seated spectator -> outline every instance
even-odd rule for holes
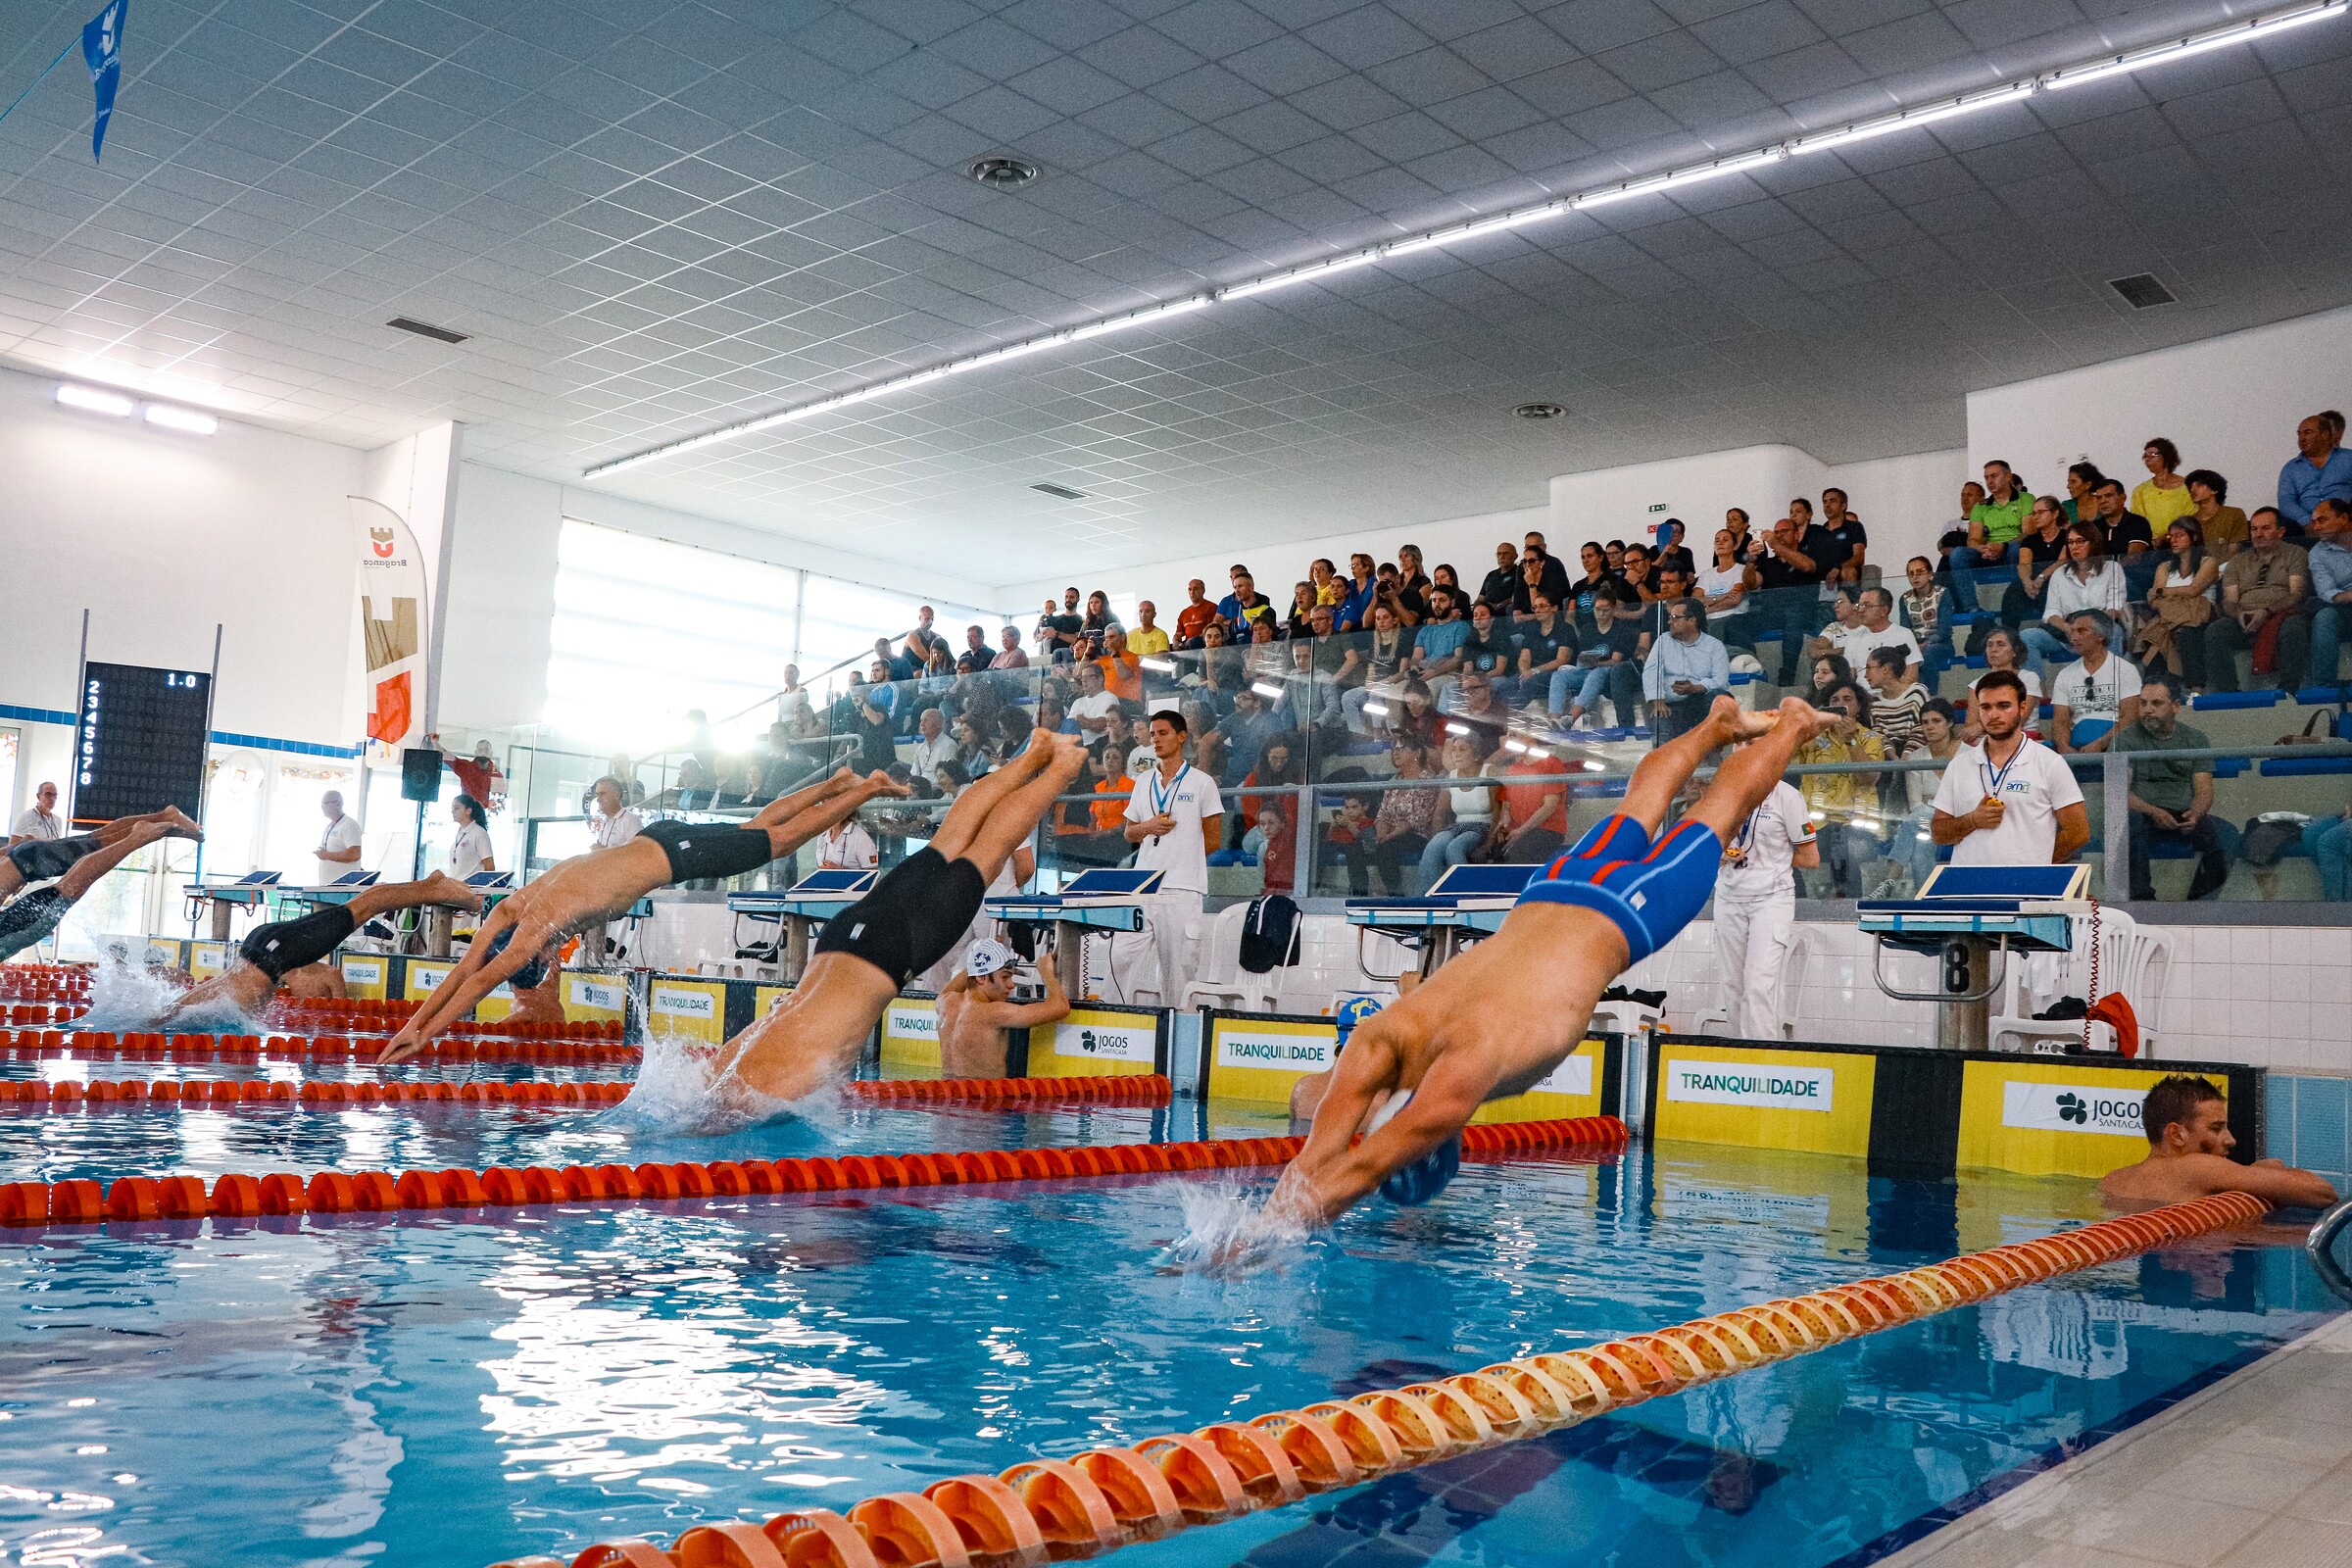
[[[1533,585],[1544,588],[1556,605],[1563,603],[1567,595],[1568,579],[1565,565],[1550,554],[1544,533],[1531,529],[1525,536],[1521,554],[1521,573],[1522,595],[1528,582],[1526,574],[1527,564],[1531,559],[1540,563],[1540,579]]]
[[[1944,526],[1937,540],[1937,578],[1956,587],[1952,569],[1952,558],[1955,552],[1969,549],[1969,518],[1975,508],[1987,499],[1984,487],[1973,479],[1962,485],[1958,517]],[[1971,602],[1966,604],[1955,604],[1955,612],[1968,612],[1979,608]]]
[[[1544,702],[1561,677],[1574,669],[1581,643],[1574,621],[1561,613],[1550,595],[1540,588],[1532,592],[1530,615],[1516,629],[1517,664],[1508,706],[1532,708],[1536,703]]]
[[[1295,802],[1289,798],[1268,802],[1259,816],[1257,826],[1243,841],[1244,854],[1255,856],[1260,871],[1261,893],[1290,893],[1294,891],[1296,876],[1297,834],[1292,824]]]
[[[1188,603],[1179,610],[1174,637],[1177,646],[1189,648],[1198,646],[1204,628],[1219,618],[1216,606],[1206,598],[1204,582],[1196,577],[1187,583]]]
[[[935,775],[941,763],[958,759],[960,749],[957,743],[947,735],[945,717],[939,707],[924,709],[917,721],[917,737],[907,760],[914,777],[929,779]]]
[[[1401,697],[1406,661],[1411,649],[1411,636],[1402,628],[1393,602],[1377,601],[1373,611],[1373,630],[1361,647],[1364,679],[1361,684],[1342,694],[1343,720],[1351,732],[1362,737],[1371,733],[1371,721],[1365,711],[1367,704],[1392,708]]]
[[[1115,853],[1099,823],[1102,806],[1058,799],[1053,808],[1053,846],[1055,859],[1066,868],[1083,869],[1118,863],[1128,851],[1123,832],[1117,832]],[[1104,760],[1097,751],[1089,750],[1078,774],[1073,779],[1064,794],[1093,794],[1099,801],[1105,791]]]
[[[1634,541],[1626,546],[1623,555],[1624,564],[1619,573],[1621,585],[1632,590],[1637,603],[1644,606],[1658,602],[1664,596],[1654,576],[1654,565],[1646,546]]]
[[[2352,503],[2325,497],[2314,506],[2307,556],[2311,589],[2317,604],[2311,621],[2309,679],[2328,687],[2341,685],[2340,657],[2345,616],[2352,613]]]
[[[1820,563],[1831,549],[1812,520],[1811,503],[1799,496],[1792,499],[1788,513],[1753,545],[1748,563],[1757,570],[1761,590],[1751,608],[1754,637],[1776,634],[1781,652],[1778,684],[1791,686],[1802,658],[1805,636],[1814,624],[1819,609],[1818,589],[1826,573]]]
[[[1487,678],[1490,684],[1510,680],[1516,664],[1517,645],[1506,626],[1498,619],[1493,607],[1483,599],[1471,608],[1471,633],[1459,646],[1460,674],[1475,671]],[[1441,710],[1449,708],[1448,695],[1443,683],[1432,683],[1438,686]]]
[[[1876,585],[1859,590],[1856,621],[1847,634],[1845,651],[1850,664],[1866,664],[1870,655],[1883,648],[1895,648],[1903,654],[1906,683],[1920,679],[1924,657],[1921,643],[1910,629],[1893,621],[1895,599],[1889,590]]]
[[[1510,710],[1497,700],[1491,678],[1476,669],[1466,669],[1455,679],[1450,707],[1441,698],[1440,708],[1444,725],[1448,732],[1459,726],[1468,726],[1476,730],[1482,757],[1496,748],[1509,727]]]
[[[1980,577],[2015,562],[2017,544],[2034,498],[2019,481],[2009,463],[1994,459],[1984,466],[1985,497],[1969,512],[1969,541],[1967,549],[1952,553],[1951,571],[1962,611],[1984,608],[1977,591]]]
[[[1336,564],[1327,558],[1319,558],[1310,564],[1308,586],[1310,590],[1306,609],[1311,610],[1315,604],[1329,605],[1335,609],[1346,599],[1346,590],[1339,577]]]
[[[1220,714],[1230,710],[1235,695],[1248,684],[1248,657],[1244,650],[1230,646],[1227,629],[1221,620],[1212,622],[1202,633],[1202,645],[1183,684],[1192,688],[1194,695]]]
[[[1100,589],[1087,595],[1086,608],[1081,626],[1081,638],[1094,644],[1098,650],[1102,647],[1106,633],[1113,628],[1124,630],[1123,624],[1111,611],[1105,594]]]
[[[1821,874],[1834,898],[1861,898],[1884,847],[1876,829],[1879,776],[1876,772],[1805,774],[1798,785],[1814,819],[1822,855]],[[1834,686],[1820,706],[1831,718],[1830,725],[1795,754],[1797,764],[1814,765],[1885,760],[1886,754],[1883,739],[1863,722],[1869,701],[1850,679]]]
[[[1838,686],[1857,679],[1843,653],[1823,653],[1815,658],[1811,666],[1811,683],[1805,694],[1807,702],[1818,709],[1824,706],[1833,690]]]
[[[1126,634],[1126,648],[1140,659],[1163,656],[1170,650],[1171,640],[1167,631],[1156,624],[1156,606],[1152,600],[1140,600],[1137,607],[1138,626]]]
[[[1616,587],[1618,580],[1600,544],[1589,542],[1582,547],[1581,559],[1585,574],[1570,586],[1570,600],[1580,637],[1589,638],[1592,630],[1592,602],[1603,586]]]
[[[1385,606],[1391,610],[1398,626],[1408,630],[1418,625],[1428,614],[1428,605],[1425,592],[1427,579],[1423,577],[1421,587],[1408,585],[1399,566],[1384,563],[1379,568],[1375,588],[1375,607]]]
[[[2184,476],[2192,506],[2184,520],[2194,520],[2206,548],[2219,563],[2248,544],[2247,515],[2241,509],[2225,505],[2229,487],[2227,479],[2215,470],[2199,468]]]
[[[1453,674],[1461,665],[1460,648],[1472,631],[1469,622],[1461,617],[1455,593],[1440,584],[1430,592],[1431,614],[1415,632],[1412,671],[1433,684]]]
[[[1747,623],[1745,600],[1757,581],[1754,570],[1740,559],[1739,542],[1729,528],[1716,530],[1711,565],[1695,574],[1695,589],[1708,614],[1710,629],[1730,648],[1752,652],[1752,640],[1744,635]]]
[[[1743,508],[1732,507],[1727,509],[1723,528],[1733,536],[1735,560],[1747,561],[1753,538],[1749,514]]]
[[[1925,884],[1936,864],[1936,851],[1932,832],[1935,797],[1942,781],[1943,766],[1914,768],[1901,773],[1906,808],[1903,821],[1897,828],[1890,858],[1909,874],[1907,888],[1890,896],[1901,897]],[[1922,705],[1912,740],[1901,750],[1901,760],[1918,763],[1932,762],[1948,764],[1961,744],[1958,715],[1952,705],[1937,697]]]
[[[1140,704],[1144,696],[1140,657],[1130,650],[1125,631],[1114,623],[1105,631],[1100,654],[1093,662],[1102,675],[1105,687],[1115,698],[1125,703]]]
[[[1069,704],[1068,715],[1077,732],[1090,743],[1099,741],[1104,732],[1109,716],[1120,711],[1120,699],[1104,685],[1104,665],[1100,662],[1090,661],[1077,666],[1080,695]]]
[[[953,802],[971,781],[970,774],[957,762],[951,759],[940,761],[930,776],[941,799]]]
[[[2352,902],[2352,805],[2348,805],[2340,813],[2315,815],[2302,830],[2301,841],[2305,852],[2313,858],[2320,877],[2323,898],[2329,902]]]
[[[1017,757],[1030,741],[1033,727],[1060,728],[1058,718],[1050,726],[1045,724],[1046,714],[1042,709],[1035,714],[1020,706],[1009,706],[1000,712],[996,733],[992,742],[996,763],[1001,764]]]
[[[2297,457],[2284,464],[2278,478],[2276,511],[2283,520],[2281,537],[2288,526],[2298,534],[2308,529],[2314,505],[2321,499],[2352,500],[2352,454],[2340,446],[2345,426],[2342,415],[2330,410],[2305,417],[2296,428]]]
[[[1643,666],[1643,693],[1649,705],[1653,744],[1663,744],[1703,720],[1716,696],[1729,694],[1730,684],[1728,654],[1722,642],[1705,631],[1705,612],[1695,599],[1682,599],[1667,606],[1667,632],[1653,643]]]
[[[2101,610],[2082,610],[2069,621],[2070,638],[2078,659],[2057,672],[2050,691],[2055,710],[2051,741],[2057,752],[2093,754],[2107,750],[2114,727],[2132,722],[2138,715],[2142,678],[2131,662],[2110,651],[2115,627]]]
[[[2093,492],[2099,533],[2096,550],[2118,564],[2130,584],[2128,598],[2143,598],[2156,564],[2153,553],[2156,534],[2148,518],[2127,509],[2124,489],[2119,480],[2102,479]]]
[[[2265,507],[2249,516],[2250,547],[2231,557],[2221,568],[2222,610],[2202,630],[2205,688],[2216,693],[2239,691],[2235,655],[2250,650],[2255,673],[2273,675],[2271,683],[2291,691],[2301,686],[2309,650],[2311,625],[2303,611],[2309,593],[2309,561],[2303,547],[2285,541],[2280,513]]]
[[[970,674],[985,672],[993,665],[997,652],[989,647],[984,626],[970,623],[966,630],[966,648],[956,657],[956,667],[959,673]]]
[[[1416,675],[1408,675],[1404,683],[1400,703],[1390,704],[1388,713],[1379,717],[1379,734],[1392,741],[1415,746],[1426,752],[1434,752],[1439,740],[1439,727],[1442,721],[1432,689]]]
[[[1840,587],[1828,600],[1831,620],[1803,643],[1806,658],[1818,658],[1827,653],[1838,653],[1851,664],[1858,662],[1867,650],[1853,645],[1850,640],[1860,629],[1860,609],[1858,592]]]
[[[1055,688],[1041,694],[1035,709],[1036,726],[1062,733],[1077,733],[1077,726],[1069,719],[1067,703]]]
[[[1224,767],[1216,776],[1222,791],[1236,789],[1256,769],[1262,749],[1276,736],[1283,733],[1283,727],[1269,701],[1247,685],[1235,693],[1232,709],[1218,723],[1215,729],[1224,743]]]
[[[972,712],[967,711],[956,718],[954,731],[956,747],[953,759],[964,769],[967,777],[976,778],[992,770],[996,764],[992,745],[992,728]],[[1016,710],[1005,710],[1006,714],[1025,726],[1027,721],[1026,713]]]
[[[2063,565],[2068,544],[2067,523],[2053,498],[2037,497],[2029,510],[2026,528],[2014,543],[2015,578],[1997,607],[2002,623],[2019,628],[2043,618],[2049,578]],[[2090,525],[2095,529],[2095,508]]]
[[[1420,858],[1439,827],[1443,797],[1435,788],[1392,788],[1381,793],[1372,834],[1371,864],[1379,873],[1384,892],[1391,897],[1411,897],[1422,889],[1416,880]],[[1429,754],[1421,745],[1401,741],[1391,748],[1391,764],[1396,778],[1409,780],[1426,777]]]
[[[1472,735],[1450,734],[1441,751],[1441,770],[1449,783],[1439,803],[1434,823],[1419,863],[1420,885],[1425,889],[1449,866],[1467,862],[1491,838],[1496,811],[1495,787],[1486,782],[1464,782],[1478,777],[1484,756]]]
[[[1494,613],[1507,616],[1512,613],[1519,588],[1520,576],[1517,548],[1506,540],[1495,546],[1495,567],[1485,575],[1472,610],[1482,606]]]
[[[1907,664],[1903,649],[1893,646],[1873,649],[1865,662],[1865,679],[1871,695],[1868,723],[1881,734],[1889,756],[1900,756],[1916,736],[1930,693],[1915,679],[1917,664]]]
[[[1906,564],[1905,571],[1908,588],[1900,600],[1900,623],[1911,632],[1920,651],[1924,677],[1933,680],[1955,660],[1950,595],[1936,579],[1934,565],[1925,556],[1914,556]]]
[[[1246,673],[1253,680],[1278,681],[1291,665],[1289,656],[1280,645],[1277,625],[1270,618],[1250,622],[1249,651],[1246,662]]]
[[[1504,863],[1544,863],[1555,858],[1565,846],[1567,825],[1567,765],[1551,752],[1531,750],[1514,757],[1504,768],[1498,814],[1494,830],[1494,859]],[[1532,778],[1547,779],[1542,783],[1515,783],[1509,781]]]
[[[902,652],[893,653],[889,637],[874,640],[874,662],[886,672],[872,676],[876,682],[893,683],[913,680],[925,666],[912,642]]]
[[[1983,650],[1988,667],[1970,681],[1971,704],[1963,714],[1963,738],[1969,744],[1975,744],[1980,730],[1975,718],[1973,705],[1974,692],[1987,675],[2000,671],[2015,675],[2025,687],[2030,730],[2033,716],[2042,701],[2042,687],[2037,673],[2023,663],[2022,643],[2008,628],[1995,627],[1986,638]]]
[[[1347,873],[1346,885],[1350,896],[1363,897],[1369,893],[1369,874],[1372,866],[1376,828],[1371,809],[1362,794],[1346,796],[1336,816],[1323,828],[1321,864]]]
[[[2198,865],[2186,897],[2193,902],[2216,895],[2229,878],[2229,853],[2212,813],[2214,775],[2210,760],[2188,760],[2131,763],[2128,834],[2131,897],[2137,902],[2155,898],[2150,869],[2153,842],[2188,843],[2197,856]],[[2212,745],[2206,733],[2179,720],[2181,697],[2176,677],[2155,672],[2141,685],[2136,714],[2108,734],[2111,749],[2118,753],[2199,750]]]
[[[1016,627],[1008,625],[1002,629],[1000,649],[988,667],[995,670],[1019,669],[1028,667],[1029,659],[1020,642]]]
[[[2130,513],[2144,518],[2152,534],[2160,538],[2174,520],[2193,512],[2197,504],[2187,480],[2176,471],[2180,459],[2177,445],[2162,436],[2149,439],[2143,446],[2142,462],[2151,476],[2132,488],[2129,497]]]
[[[1316,591],[1311,581],[1301,580],[1295,584],[1293,603],[1283,622],[1282,635],[1288,639],[1301,639],[1313,635],[1309,617],[1316,605]]]
[[[1670,517],[1658,526],[1656,550],[1653,555],[1653,569],[1662,570],[1670,567],[1682,571],[1687,578],[1695,579],[1699,572],[1693,554],[1685,542],[1687,530],[1682,519]]]
[[[927,663],[894,712],[902,725],[918,719],[923,711],[937,710],[946,705],[960,703],[956,696],[957,681],[954,660],[943,642],[934,642]]]
[[[1668,635],[1668,618],[1671,608],[1687,601],[1694,602],[1694,588],[1690,576],[1683,572],[1679,566],[1660,566],[1653,571],[1658,596],[1647,608],[1644,617],[1644,628],[1655,641]]]
[[[2069,466],[2065,481],[2068,498],[2059,505],[2062,528],[2080,522],[2094,522],[2096,518],[2095,489],[2107,478],[2094,463],[2083,461]]]
[[[1621,614],[1623,590],[1612,582],[1593,600],[1594,631],[1580,649],[1574,670],[1555,671],[1549,688],[1547,710],[1556,718],[1563,718],[1571,729],[1583,724],[1604,695],[1609,699],[1619,726],[1632,726],[1640,711],[1647,638],[1641,629],[1638,612]]]
[[[1607,573],[1613,578],[1622,579],[1624,553],[1627,547],[1625,541],[1612,539],[1606,542],[1602,547]]]
[[[2081,523],[2068,530],[2064,564],[2046,580],[2043,619],[2022,630],[2026,646],[2039,659],[2045,671],[2065,660],[2073,642],[2073,623],[2084,610],[2098,610],[2109,628],[2118,630],[2117,648],[2121,650],[2120,619],[2128,614],[2130,592],[2119,564],[2099,557],[2097,529]]]
[[[2148,592],[2145,614],[2134,633],[2132,648],[2134,659],[2150,671],[2160,668],[2174,676],[2183,676],[2189,690],[2203,685],[2203,650],[2201,628],[2211,620],[2222,560],[2207,552],[2200,524],[2193,515],[2174,520],[2168,527],[2165,550]]]
[[[1470,597],[1460,582],[1455,568],[1449,564],[1441,563],[1432,572],[1431,590],[1441,587],[1447,589],[1454,597],[1458,609],[1468,603]]]

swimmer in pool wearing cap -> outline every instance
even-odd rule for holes
[[[1770,713],[1747,713],[1726,695],[1697,726],[1646,755],[1630,779],[1620,813],[1604,819],[1532,880],[1496,934],[1440,967],[1417,989],[1358,1024],[1337,1062],[1304,1149],[1286,1170],[1270,1206],[1280,1216],[1313,1226],[1327,1223],[1377,1189],[1396,1202],[1426,1202],[1445,1187],[1458,1164],[1461,1130],[1484,1102],[1525,1092],[1551,1071],[1582,1038],[1601,992],[1620,972],[1665,944],[1698,912],[1712,890],[1724,843],[1780,780],[1797,748],[1828,721],[1794,697]],[[1707,756],[1735,745],[1695,806],[1652,844],[1676,794]]]
[[[938,998],[938,1020],[944,1075],[949,1078],[994,1078],[1005,1076],[1007,1065],[1006,1031],[1056,1022],[1071,1012],[1070,1002],[1059,980],[1051,955],[1040,955],[1035,965],[1046,990],[1043,1000],[1025,1004],[1011,1001],[1015,956],[1010,947],[991,938],[970,944],[963,966],[948,983]]]
[[[526,988],[538,983],[548,956],[572,934],[624,914],[653,890],[675,882],[731,877],[766,864],[826,831],[876,796],[909,793],[878,772],[861,779],[844,767],[818,784],[777,799],[744,824],[658,821],[624,844],[590,851],[561,862],[506,899],[485,918],[465,956],[378,1056],[378,1065],[412,1056],[448,1025],[470,1014],[479,1000],[519,973]]]

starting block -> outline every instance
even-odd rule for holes
[[[1073,997],[1087,997],[1086,941],[1091,933],[1118,934],[1143,931],[1146,924],[1144,899],[1157,892],[1165,874],[1158,869],[1114,867],[1084,870],[1056,892],[1000,896],[984,900],[984,911],[1006,926],[1026,926],[1051,932],[1054,952],[1063,985]]]
[[[1875,937],[1874,979],[1884,994],[1897,1000],[1933,1002],[1938,1004],[1937,1044],[1941,1049],[1983,1052],[1988,1048],[1989,999],[2003,982],[2007,953],[2071,952],[2074,917],[2090,913],[2093,906],[2086,894],[2090,868],[2082,865],[1943,866],[1936,868],[1913,899],[1862,901],[1857,906],[1859,929]],[[1882,960],[1887,948],[1941,955],[1940,988],[1931,993],[1905,992],[1887,982]],[[1991,961],[1996,951],[2004,956],[1999,967]]]
[[[726,899],[730,912],[758,923],[777,923],[781,930],[774,950],[786,984],[796,984],[807,968],[811,929],[853,906],[873,889],[880,873],[872,869],[819,869],[786,890],[730,892]]]
[[[1447,868],[1421,897],[1349,899],[1346,906],[1346,920],[1358,929],[1358,969],[1376,980],[1362,960],[1362,932],[1377,931],[1406,942],[1418,941],[1422,947],[1422,969],[1424,976],[1455,955],[1466,940],[1494,933],[1531,880],[1544,873],[1544,864],[1461,864]]]
[[[196,906],[210,905],[211,913],[211,940],[223,943],[229,940],[231,918],[237,907],[252,908],[263,905],[281,880],[281,873],[273,871],[253,871],[231,881],[191,886],[185,891],[191,906],[190,917],[193,926]]]

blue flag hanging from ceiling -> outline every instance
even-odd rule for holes
[[[92,142],[94,160],[101,160],[103,140],[113,112],[121,74],[121,46],[127,0],[112,0],[82,30],[82,49],[94,85],[96,112]]]

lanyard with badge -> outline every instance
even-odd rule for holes
[[[1765,808],[1762,804],[1749,812],[1730,844],[1725,847],[1721,857],[1722,864],[1739,868],[1745,864],[1751,852],[1757,825],[1757,820]]]
[[[1986,799],[1998,802],[2005,779],[2025,753],[2028,742],[2022,737],[2008,761],[1995,770],[1990,762],[1989,746],[1981,755],[1981,765],[1987,780]]]
[[[1190,763],[1183,763],[1174,778],[1163,785],[1159,769],[1154,767],[1148,776],[1148,780],[1154,816],[1171,816],[1169,808],[1181,799],[1184,782],[1190,771]],[[1156,843],[1160,835],[1152,835],[1152,841]]]

